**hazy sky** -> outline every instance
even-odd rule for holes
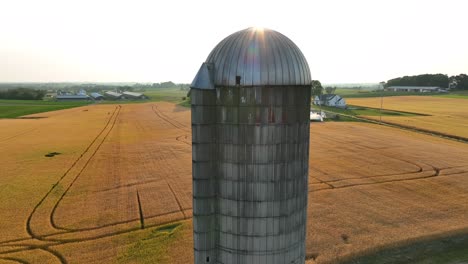
[[[468,72],[468,1],[460,0],[404,0],[374,1],[354,0],[265,1],[243,0],[230,1],[178,0],[152,1],[48,0],[0,0],[0,82],[36,81],[45,82],[77,81],[104,82],[113,81],[158,82],[171,80],[175,82],[191,82],[201,64],[215,45],[231,33],[252,26],[260,26],[276,30],[287,36],[298,45],[308,60],[313,78],[326,83],[377,82],[400,76],[427,73],[445,73],[450,75]]]

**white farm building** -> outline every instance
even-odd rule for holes
[[[346,100],[339,95],[333,94],[324,94],[326,95],[315,96],[314,100],[314,104],[316,105],[320,105],[334,107],[342,108],[346,108]]]

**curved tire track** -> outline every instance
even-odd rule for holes
[[[76,165],[81,159],[89,150],[91,147],[99,137],[105,130],[109,124],[115,114],[117,110],[117,106],[113,112],[111,116],[108,120],[106,124],[103,128],[82,153],[74,162],[57,181],[44,196],[35,206],[32,211],[28,216],[26,223],[26,229],[31,238],[35,238],[40,240],[41,236],[36,235],[32,230],[31,223],[33,216],[37,210],[42,204],[45,200],[56,187],[68,174]]]
[[[51,224],[55,229],[66,230],[68,231],[73,229],[69,229],[61,227],[55,222],[54,217],[56,211],[59,205],[63,199],[67,194],[81,175],[82,175],[83,171],[87,168],[92,159],[94,158],[96,154],[100,149],[102,145],[106,140],[111,132],[112,132],[116,122],[120,113],[121,108],[119,106],[119,108],[109,129],[100,142],[94,151],[81,169],[67,188],[62,194],[61,196],[54,206],[50,215],[50,222]]]

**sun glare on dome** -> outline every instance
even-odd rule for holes
[[[259,26],[255,26],[253,27],[255,31],[264,31],[264,27]]]

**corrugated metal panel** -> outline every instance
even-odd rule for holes
[[[290,39],[278,32],[268,29],[249,28],[235,33],[229,36],[222,41],[215,47],[207,58],[206,63],[212,63],[214,66],[214,82],[215,86],[236,86],[236,76],[240,76],[240,86],[287,85],[310,85],[311,78],[308,64],[304,56],[300,50]]]
[[[141,93],[131,92],[125,91],[127,92],[123,92],[123,95],[127,95],[133,97],[141,97],[144,95]]]
[[[92,96],[90,97],[97,98],[102,97],[104,96],[99,93],[96,93],[94,92],[90,94]]]
[[[118,98],[122,96],[122,94],[116,92],[108,91],[104,93],[106,94],[105,95],[112,97]]]
[[[191,88],[202,89],[213,89],[215,88],[213,78],[214,65],[210,63],[203,63],[198,72],[196,76],[190,86]]]

